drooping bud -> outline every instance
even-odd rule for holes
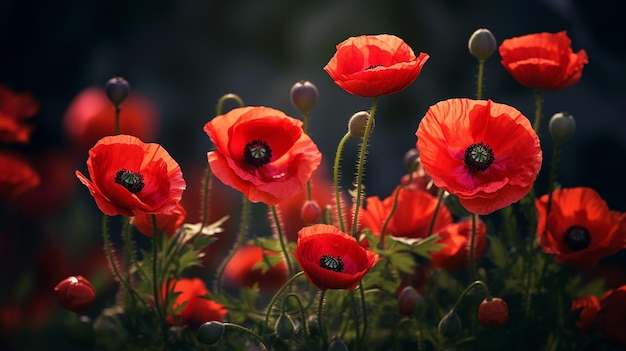
[[[127,97],[130,91],[130,86],[128,82],[124,78],[120,77],[115,77],[110,79],[109,79],[105,85],[105,92],[109,99],[115,106],[119,106]]]
[[[308,200],[304,202],[304,203],[301,209],[300,214],[301,219],[308,225],[313,224],[319,223],[322,217],[322,212],[317,202],[313,200]]]
[[[293,322],[290,317],[286,313],[282,313],[277,320],[275,326],[275,330],[279,338],[287,340],[291,338],[294,334],[294,326]]]
[[[290,92],[290,96],[292,104],[303,113],[308,113],[315,104],[317,100],[319,95],[317,87],[309,81],[301,80],[293,85]]]
[[[483,300],[479,306],[478,314],[478,318],[481,323],[485,326],[489,328],[500,328],[504,326],[508,321],[509,315],[508,307],[505,301],[500,298],[494,297],[488,297]]]
[[[417,292],[413,286],[406,286],[402,290],[398,296],[398,304],[399,312],[403,315],[410,316],[417,312],[418,308],[422,306],[424,302],[423,297]]]
[[[350,118],[348,126],[349,132],[353,137],[362,138],[364,137],[368,119],[370,117],[370,113],[367,111],[361,111],[352,115],[352,117]],[[374,121],[372,121],[372,131],[374,126]]]
[[[96,293],[95,289],[87,279],[79,275],[77,276],[71,276],[63,280],[56,285],[54,289],[56,296],[57,303],[62,307],[73,312],[81,312],[89,308],[95,299]]]
[[[330,351],[348,351],[348,348],[339,336],[334,336],[332,339],[330,344],[327,350]]]
[[[202,343],[207,345],[211,345],[215,344],[220,341],[224,334],[225,330],[225,325],[218,321],[211,321],[203,323],[198,329],[197,332],[197,340]]]
[[[459,333],[462,326],[460,318],[454,310],[450,310],[440,321],[438,325],[438,330],[441,335],[447,337],[453,337]]]
[[[559,112],[552,116],[549,122],[549,131],[552,137],[557,143],[561,143],[568,139],[575,132],[576,123],[572,115],[566,112]]]
[[[413,170],[414,164],[417,159],[419,159],[419,151],[415,148],[413,148],[408,150],[405,154],[403,158],[403,163],[407,171],[411,172]]]
[[[470,53],[474,56],[480,60],[485,60],[491,56],[495,51],[497,47],[496,39],[492,33],[488,29],[482,28],[476,30],[471,36],[468,43],[468,48]]]

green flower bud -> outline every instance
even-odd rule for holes
[[[130,86],[128,82],[124,78],[120,77],[115,77],[110,79],[109,79],[105,85],[105,92],[109,99],[115,106],[119,106],[127,97],[130,91]]]
[[[275,330],[279,338],[284,339],[290,339],[294,334],[294,326],[293,322],[290,317],[286,314],[282,313],[276,321]]]
[[[471,36],[468,43],[468,48],[470,53],[474,56],[480,60],[484,60],[491,56],[495,51],[497,47],[496,39],[491,32],[487,29],[482,28],[475,31]]]
[[[445,337],[453,337],[459,333],[462,326],[460,318],[454,310],[450,310],[440,321],[438,325],[438,329],[440,334]]]
[[[290,92],[290,96],[292,104],[303,113],[308,113],[315,104],[317,100],[319,95],[318,90],[314,84],[308,81],[301,80],[293,85]]]
[[[398,305],[399,311],[402,315],[411,316],[423,305],[424,301],[423,297],[412,286],[408,286],[403,288],[398,297]]]
[[[334,336],[332,339],[330,344],[327,350],[330,351],[348,351],[348,348],[339,336]]]
[[[405,154],[403,158],[403,163],[407,171],[409,171],[409,172],[413,170],[413,165],[415,162],[419,157],[419,151],[415,148],[413,148],[408,150]]]
[[[352,117],[350,118],[348,126],[349,132],[353,137],[363,138],[365,134],[365,130],[367,125],[367,121],[370,115],[370,113],[366,111],[361,111],[352,115]],[[374,126],[374,121],[372,121],[372,131]]]
[[[211,345],[215,344],[220,341],[224,334],[225,330],[225,326],[223,323],[216,321],[209,321],[211,322],[206,322],[199,327],[197,331],[197,340],[204,344]]]
[[[557,143],[561,143],[568,139],[574,133],[576,125],[575,121],[572,115],[566,112],[559,112],[552,116],[549,122],[549,131],[552,137]]]

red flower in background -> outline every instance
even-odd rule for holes
[[[148,213],[169,213],[173,211],[181,199],[186,185],[179,166],[163,147],[158,144],[152,143],[146,144],[136,137],[127,135],[119,135],[102,138],[90,151],[87,166],[91,180],[87,179],[80,171],[76,171],[76,175],[79,179],[89,190],[100,210],[107,215],[112,216],[120,214],[131,217],[137,210]]]
[[[97,141],[106,136],[115,135],[115,110],[113,105],[102,88],[98,87],[88,87],[80,92],[69,105],[63,117],[64,129],[71,142],[81,150],[85,150],[92,147]],[[122,134],[132,135],[144,140],[152,141],[156,139],[159,123],[159,118],[156,108],[152,102],[139,94],[131,92],[121,105],[120,114],[120,129]]]
[[[378,255],[371,251],[364,248],[352,237],[342,232],[334,226],[323,224],[311,225],[300,230],[294,255],[310,282],[322,290],[333,289],[342,289],[351,290],[357,287],[361,278],[373,267],[378,260]]]
[[[616,289],[609,291],[602,296],[600,300],[600,309],[596,315],[595,320],[601,332],[607,339],[620,344],[626,346],[626,319],[624,318],[626,315],[626,284]]]
[[[227,313],[227,311],[224,306],[205,297],[211,296],[205,284],[200,278],[182,278],[171,283],[170,291],[177,293],[181,293],[177,296],[172,308],[175,309],[182,304],[186,303],[184,307],[172,318],[168,317],[168,323],[175,325],[189,325],[196,328],[202,324],[209,321],[222,321]]]
[[[436,197],[424,190],[411,186],[397,187],[390,196],[381,201],[378,196],[371,196],[366,199],[366,207],[361,210],[361,227],[370,229],[375,236],[380,236],[383,224],[392,209],[396,192],[399,191],[396,209],[386,228],[386,233],[397,237],[420,238],[426,237],[438,202]],[[453,222],[452,217],[447,207],[443,205],[439,208],[433,229],[433,233]]]
[[[504,40],[498,49],[502,58],[501,63],[517,82],[526,87],[535,89],[550,90],[561,89],[575,84],[581,79],[583,66],[588,63],[587,53],[582,49],[576,53],[572,52],[571,42],[565,31],[556,33],[538,33],[521,36]]]
[[[185,220],[187,212],[186,211],[182,204],[178,203],[176,207],[170,212],[156,214],[157,229],[167,235],[167,237],[172,237],[177,230],[182,226]],[[149,237],[152,237],[154,232],[152,214],[135,210],[134,216],[130,219],[130,223],[136,227],[139,232]]]
[[[548,194],[543,196],[535,201],[538,214],[538,235],[539,243],[545,253],[554,255],[555,261],[559,263],[585,267],[595,266],[601,258],[614,254],[626,246],[626,214],[610,210],[604,200],[592,188],[578,187],[579,188],[560,189],[553,192],[552,201],[550,212],[547,217]]]
[[[465,220],[460,222],[450,224],[435,233],[441,238],[436,243],[445,245],[445,247],[435,252],[431,253],[432,266],[447,270],[455,270],[467,268],[469,264],[469,245],[472,228],[471,220]],[[482,255],[485,249],[486,241],[486,226],[481,220],[477,220],[476,225],[474,249],[475,249],[475,260],[478,260]]]
[[[241,192],[252,202],[263,202],[269,205],[275,205],[284,199],[295,196],[303,190],[312,173],[320,164],[322,155],[310,137],[302,131],[302,121],[290,117],[278,110],[266,107],[245,107],[234,109],[225,114],[217,116],[205,125],[204,129],[215,145],[216,151],[209,152],[207,156],[213,174],[223,182]]]
[[[527,118],[514,108],[507,105],[481,100],[459,99],[449,99],[431,106],[420,123],[416,134],[418,139],[416,144],[424,169],[432,178],[435,185],[457,196],[461,204],[469,211],[476,214],[488,214],[518,201],[530,191],[541,167],[542,155],[538,136],[533,130]]]
[[[597,297],[592,295],[577,299],[573,301],[571,307],[571,311],[580,310],[579,315],[579,319],[575,322],[578,329],[584,332],[590,333],[596,330],[595,319],[597,313],[600,309],[600,303]]]
[[[7,86],[0,84],[0,142],[7,143],[28,143],[30,139],[30,135],[33,129],[31,125],[26,124],[25,120],[35,115],[39,110],[39,104],[30,93],[17,93]]]
[[[262,291],[275,291],[283,285],[288,279],[288,272],[286,264],[284,260],[282,260],[263,273],[263,268],[256,266],[264,260],[264,255],[274,256],[278,253],[250,244],[239,248],[226,266],[223,274],[225,282],[228,286],[239,289],[253,286],[254,284],[258,284],[258,288]]]
[[[95,299],[96,295],[95,288],[87,279],[79,275],[77,276],[71,276],[61,281],[55,286],[54,290],[58,304],[65,309],[75,312],[82,312],[89,308]]]
[[[351,94],[367,97],[387,95],[399,92],[411,85],[420,73],[423,66],[429,58],[429,54],[421,53],[416,57],[413,50],[401,39],[393,35],[385,34],[378,35],[366,35],[348,38],[336,46],[336,52],[327,64],[324,69],[338,86]]]
[[[15,154],[4,152],[0,152],[0,198],[10,198],[15,197],[30,189],[40,185],[40,177],[26,161],[21,157]]]

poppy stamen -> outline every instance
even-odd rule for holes
[[[255,139],[245,145],[244,150],[244,158],[247,163],[252,165],[256,167],[260,167],[270,162],[271,161],[272,153],[270,148],[268,144],[264,141]]]
[[[328,255],[324,254],[320,259],[320,267],[326,269],[336,272],[343,272],[344,268],[344,264],[340,256],[336,256]]]
[[[491,166],[495,159],[493,150],[488,145],[482,142],[471,144],[465,151],[464,162],[466,166],[470,172],[482,172],[486,170]]]
[[[116,174],[114,180],[117,183],[121,185],[129,191],[134,194],[138,193],[144,188],[145,184],[143,175],[137,172],[129,171],[125,169],[120,169]]]
[[[591,236],[588,230],[581,226],[574,225],[568,228],[563,235],[563,241],[567,247],[574,251],[583,250],[591,245]]]
[[[381,64],[374,64],[376,65],[371,65],[366,68],[365,69],[365,70],[369,70],[374,69],[374,68],[384,66]]]

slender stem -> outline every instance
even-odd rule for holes
[[[201,224],[198,230],[197,234],[200,234],[207,223],[208,216],[209,194],[211,177],[212,173],[211,168],[207,166],[203,185],[203,189],[202,196],[203,194],[202,205],[202,215]]]
[[[477,100],[481,100],[482,99],[483,87],[484,65],[485,61],[484,59],[479,59],[478,71],[477,80]]]
[[[460,303],[462,299],[471,289],[477,285],[480,285],[483,289],[484,292],[487,297],[491,296],[488,286],[482,281],[480,280],[476,280],[466,287],[465,289],[457,299],[456,303],[452,309],[453,310],[457,309],[457,308]]]
[[[121,109],[120,105],[116,104],[114,105],[115,113],[115,131],[116,135],[119,135],[121,133],[120,122],[120,117]]]
[[[352,221],[352,235],[356,238],[359,219],[359,210],[362,205],[362,188],[364,168],[369,136],[371,132],[372,128],[377,105],[378,97],[374,97],[371,110],[368,117],[366,126],[362,140],[357,169],[356,180],[356,197],[354,213]]]
[[[284,236],[281,225],[280,220],[276,206],[271,206],[272,215],[279,240],[281,247],[286,263],[288,270],[289,276],[293,276],[293,270],[287,249]]]
[[[351,134],[347,132],[340,141],[338,145],[334,162],[333,173],[334,184],[335,200],[336,204],[339,227],[342,232],[345,232],[345,228],[343,214],[341,205],[341,201],[339,187],[339,165],[342,151],[346,142],[350,138]]]
[[[477,279],[477,271],[475,259],[475,241],[477,221],[477,215],[472,213],[471,218],[471,230],[469,246],[469,263],[470,271],[472,279]]]
[[[535,93],[535,106],[536,104],[535,120],[533,124],[533,127],[534,131],[538,133],[540,127],[540,123],[542,112],[542,91],[538,89]]]
[[[268,325],[270,312],[277,299],[288,286],[299,277],[304,275],[304,271],[300,271],[294,275],[289,278],[273,296],[266,309],[265,321],[263,325],[263,330],[262,335],[264,335]]]
[[[443,197],[445,192],[443,189],[439,189],[438,192],[437,204],[436,204],[434,212],[429,227],[427,235],[427,237],[433,234],[434,228],[438,214],[440,208],[443,201]]]
[[[223,110],[224,103],[229,100],[233,100],[236,101],[239,106],[239,107],[243,107],[244,103],[242,99],[237,95],[235,94],[229,93],[220,97],[216,108],[217,115],[221,115]]]
[[[361,280],[359,284],[359,288],[361,303],[361,307],[362,311],[361,311],[363,319],[363,323],[362,334],[361,345],[363,345],[367,336],[368,322],[367,312],[366,305],[364,287]]]
[[[156,214],[151,214],[153,230],[152,242],[153,278],[153,289],[155,309],[159,320],[161,324],[161,329],[164,345],[167,343],[168,337],[168,332],[169,328],[166,319],[166,305],[161,305],[160,290],[162,289],[163,277],[159,275],[158,262],[162,244],[162,233],[158,228]],[[167,287],[164,292],[167,293],[169,287]]]
[[[259,343],[263,345],[265,349],[270,350],[271,350],[264,342],[261,336],[249,329],[245,327],[238,324],[225,322],[223,325],[228,328],[235,329],[246,332],[248,334],[254,337]]]
[[[309,114],[308,112],[304,113],[303,114],[303,132],[308,134]],[[309,178],[306,183],[306,188],[307,200],[312,200],[311,180]]]
[[[556,141],[554,148],[552,157],[550,173],[548,187],[548,200],[546,212],[546,216],[548,216],[550,212],[551,208],[553,191],[555,186],[556,172],[558,160],[558,157],[560,149],[560,143]],[[547,229],[547,224],[546,227]]]
[[[296,301],[298,305],[302,322],[302,326],[305,334],[305,338],[308,342],[308,334],[306,317],[303,304],[302,303],[299,297],[296,293],[290,293],[285,296],[285,297],[283,301],[283,312],[286,308],[287,303],[289,299],[290,298],[294,298]]]
[[[397,208],[398,198],[401,190],[406,186],[411,184],[413,176],[413,171],[409,171],[409,178],[407,182],[400,185],[395,192],[392,207],[389,212],[383,223],[381,229],[380,238],[380,242],[379,244],[382,249],[385,245],[385,237],[386,229]]]
[[[222,293],[222,282],[223,274],[227,265],[232,258],[243,243],[248,230],[249,220],[249,212],[250,202],[246,196],[242,196],[242,204],[240,226],[239,231],[235,240],[234,246],[229,253],[224,259],[219,267],[218,272],[215,283],[215,288],[217,293],[220,294]]]
[[[353,350],[358,350],[358,346],[360,345],[361,336],[360,331],[358,319],[358,309],[356,300],[355,295],[354,296],[355,292],[356,291],[352,290],[350,292],[350,296],[354,312],[354,319],[353,317],[355,328],[355,336],[356,340],[355,345],[355,349]]]
[[[323,315],[323,311],[324,301],[326,290],[322,290],[320,296],[318,308],[318,321],[319,329],[323,339],[323,344],[327,346],[328,340],[328,334],[325,325]]]

